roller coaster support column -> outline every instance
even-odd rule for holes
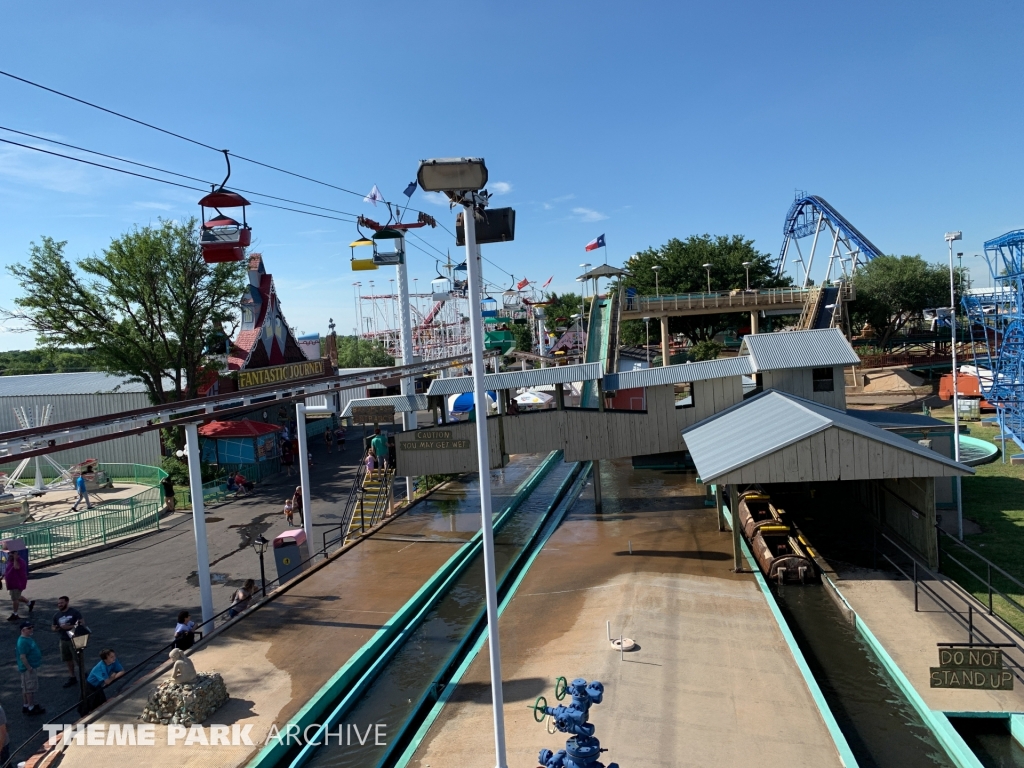
[[[728,497],[729,507],[731,514],[731,524],[734,554],[734,571],[739,573],[744,571],[742,561],[739,515],[738,507],[739,505],[739,495],[736,485],[728,485]]]
[[[396,268],[399,297],[399,309],[400,343],[404,365],[410,365],[414,363],[413,347],[409,298],[409,285],[405,254],[404,236],[399,242],[401,256]],[[402,415],[403,425],[403,430],[408,431],[416,428],[416,411],[404,411]],[[406,396],[415,394],[414,377],[405,377],[400,380],[401,394]],[[414,478],[406,476],[406,500],[411,503],[414,493]]]
[[[960,462],[958,382],[958,375],[956,351],[957,347],[957,329],[954,281],[953,250],[953,242],[962,239],[962,235],[960,231],[946,233],[945,238],[949,247],[949,271],[951,304],[950,306],[951,342],[952,383],[953,390],[952,401],[954,416],[954,460]],[[957,538],[962,542],[963,534],[962,487],[960,475],[954,479],[957,502]]]
[[[203,624],[212,620],[214,615],[205,515],[205,510],[201,469],[201,451],[196,423],[185,424],[186,447],[194,533],[196,542],[197,562],[197,574],[200,591],[202,618]],[[209,633],[213,626],[204,628],[204,633]]]
[[[481,531],[484,555],[488,641],[490,660],[491,686],[497,768],[507,768],[504,721],[500,647],[498,632],[498,613],[490,483],[489,448],[485,407],[482,414],[475,419],[479,474],[479,487],[482,521]],[[482,273],[479,250],[476,243],[475,222],[475,209],[476,195],[467,192],[464,215],[464,224],[469,302],[474,403],[487,403],[484,380],[485,364],[483,353],[483,320],[481,315]]]
[[[669,318],[665,316],[660,317],[661,340],[662,348],[663,366],[669,365],[670,354],[669,351]]]

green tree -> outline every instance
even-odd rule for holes
[[[514,350],[524,352],[533,352],[533,335],[531,322],[520,324],[513,323],[508,326],[515,340]]]
[[[338,336],[337,342],[338,358],[338,368],[349,368],[384,367],[394,366],[395,362],[380,342],[363,339],[351,336]]]
[[[688,358],[693,361],[711,360],[716,359],[721,355],[725,348],[724,344],[718,341],[713,340],[703,340],[693,345],[688,351]]]
[[[582,303],[582,297],[575,293],[565,293],[560,296],[553,292],[546,294],[543,300],[546,305],[545,310],[545,325],[548,330],[552,330],[556,327],[571,325],[572,315],[581,313]]]
[[[96,366],[95,357],[90,349],[38,348],[31,350],[18,350],[0,353],[0,375],[26,375],[42,373],[57,373],[102,370]]]
[[[910,322],[920,317],[924,309],[949,306],[949,272],[943,265],[926,262],[920,255],[904,256],[883,255],[876,257],[859,268],[853,280],[856,291],[856,299],[851,306],[852,321],[859,326],[869,324],[874,331],[878,345],[883,349],[888,348],[896,334]]]
[[[218,367],[205,350],[211,331],[236,321],[246,267],[244,263],[207,264],[202,258],[196,218],[179,223],[161,220],[160,226],[137,228],[113,240],[100,256],[85,257],[72,264],[64,255],[66,243],[43,236],[41,244],[31,243],[28,262],[7,267],[23,292],[15,301],[18,309],[1,311],[3,316],[38,334],[39,343],[50,349],[69,346],[89,348],[97,369],[143,382],[155,404],[195,397],[207,371]]]
[[[625,286],[635,288],[640,295],[654,296],[656,292],[655,266],[661,267],[657,274],[657,292],[663,295],[707,292],[708,273],[702,265],[711,264],[711,289],[715,291],[746,288],[747,271],[743,264],[750,261],[749,276],[751,288],[770,288],[791,285],[791,278],[775,276],[774,256],[756,251],[753,241],[739,235],[713,236],[705,234],[681,240],[674,238],[659,248],[649,248],[630,257],[623,267],[630,273],[622,279]],[[670,318],[669,333],[681,333],[694,343],[714,338],[717,334],[745,323],[743,314],[716,314],[700,316]],[[619,334],[624,343],[641,345],[645,340],[645,330],[642,321],[625,322]],[[660,323],[651,322],[651,342],[660,341]]]

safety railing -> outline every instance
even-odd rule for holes
[[[357,466],[356,474],[349,491],[343,511],[340,523],[336,527],[332,527],[323,533],[323,544],[322,551],[327,553],[329,546],[339,543],[344,543],[345,538],[355,510],[357,502],[362,491],[366,470],[366,464],[361,461]]]
[[[996,613],[1009,623],[1016,623],[1003,614],[1007,608],[1018,624],[1024,617],[1024,604],[993,583],[993,572],[1001,580],[1006,588],[1016,588],[1020,595],[1024,595],[1024,584],[1005,570],[960,540],[936,526],[938,534],[937,544],[939,555],[940,571],[945,571],[948,576],[955,578],[958,574],[949,572],[955,570],[942,567],[951,562],[960,570],[973,578],[987,595],[987,608],[990,615]],[[975,561],[970,565],[942,548],[943,542],[949,541],[966,552]],[[994,602],[994,596],[998,596],[1006,604]],[[984,569],[985,575],[979,573],[974,569]],[[974,591],[965,586],[968,591]]]
[[[242,474],[249,482],[258,483],[271,476],[280,472],[281,466],[279,456],[265,461],[249,464],[232,464],[218,465],[219,474],[216,479],[205,482],[203,486],[204,504],[220,503],[230,497],[234,497],[234,492],[227,489],[227,475]],[[191,508],[191,490],[187,487],[176,487],[175,492],[176,508],[181,509]]]
[[[621,311],[626,314],[655,314],[663,312],[727,308],[768,307],[776,305],[804,305],[809,297],[815,295],[817,288],[780,288],[778,289],[752,289],[748,291],[740,289],[705,293],[671,294],[673,295],[627,297]],[[854,298],[852,285],[843,284],[839,298],[843,301],[848,301]]]
[[[879,537],[893,550],[893,555],[880,550],[881,557],[914,585],[914,611],[920,611],[920,598],[922,593],[931,599],[935,605],[952,618],[966,631],[968,642],[964,645],[984,647],[998,647],[1015,651],[1018,657],[1004,653],[1004,663],[1019,681],[1024,682],[1024,646],[1024,638],[997,613],[987,612],[984,605],[970,592],[957,582],[932,570],[890,536],[880,532]],[[962,607],[954,606],[947,597],[962,602]],[[931,583],[942,585],[943,589],[936,589]]]

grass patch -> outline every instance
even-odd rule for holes
[[[962,479],[964,517],[978,524],[982,532],[965,535],[965,543],[1024,583],[1024,465],[1012,465],[998,457],[994,462],[976,467],[976,475]],[[987,605],[988,599],[987,588],[963,569],[944,558],[942,571]],[[942,536],[943,552],[952,554],[984,579],[988,574],[985,564]],[[993,602],[995,612],[1024,634],[1024,612],[996,596]],[[1001,447],[1001,442],[995,439],[999,432],[996,426],[968,421],[971,436],[991,442]],[[1024,590],[1006,579],[994,574],[992,583],[1018,602],[1024,605]],[[953,418],[951,408],[932,410],[933,417],[952,423]],[[1007,441],[1007,454],[1019,453],[1017,446]]]

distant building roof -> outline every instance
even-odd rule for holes
[[[250,420],[243,419],[239,420],[212,421],[198,428],[198,434],[204,437],[214,438],[254,437],[280,431],[281,426]]]
[[[973,470],[913,441],[875,426],[845,412],[774,390],[768,390],[683,430],[682,435],[700,476],[706,482],[719,478],[813,435],[834,427],[918,456],[940,466],[937,471],[931,469],[932,476],[943,474],[944,467],[949,469],[944,474],[973,474]],[[770,482],[797,482],[808,478],[801,476],[805,470],[794,463],[782,476]],[[897,467],[881,467],[876,477],[927,476],[919,474],[900,474]],[[839,460],[838,456],[814,456],[812,461]],[[837,471],[837,479],[854,479],[844,477]]]
[[[840,330],[836,328],[753,334],[744,337],[739,354],[751,356],[756,371],[858,365],[861,360]]]
[[[429,407],[426,395],[408,395],[386,396],[367,398],[359,398],[349,401],[340,415],[343,418],[352,417],[352,407],[381,406],[392,405],[397,413],[405,412],[426,411]]]
[[[602,377],[602,364],[594,362],[575,365],[555,366],[524,371],[513,371],[502,373],[485,375],[485,389],[490,390],[515,389],[541,385],[596,380]],[[432,396],[459,394],[472,391],[473,381],[471,376],[435,379],[431,384],[427,394]]]
[[[603,383],[604,389],[608,391],[691,382],[745,375],[754,373],[750,356],[741,357],[724,358],[673,365],[652,367],[605,375]]]
[[[10,397],[101,394],[116,393],[147,393],[146,385],[138,381],[129,381],[128,377],[121,377],[102,372],[77,372],[73,373],[60,373],[0,376],[0,397]]]

